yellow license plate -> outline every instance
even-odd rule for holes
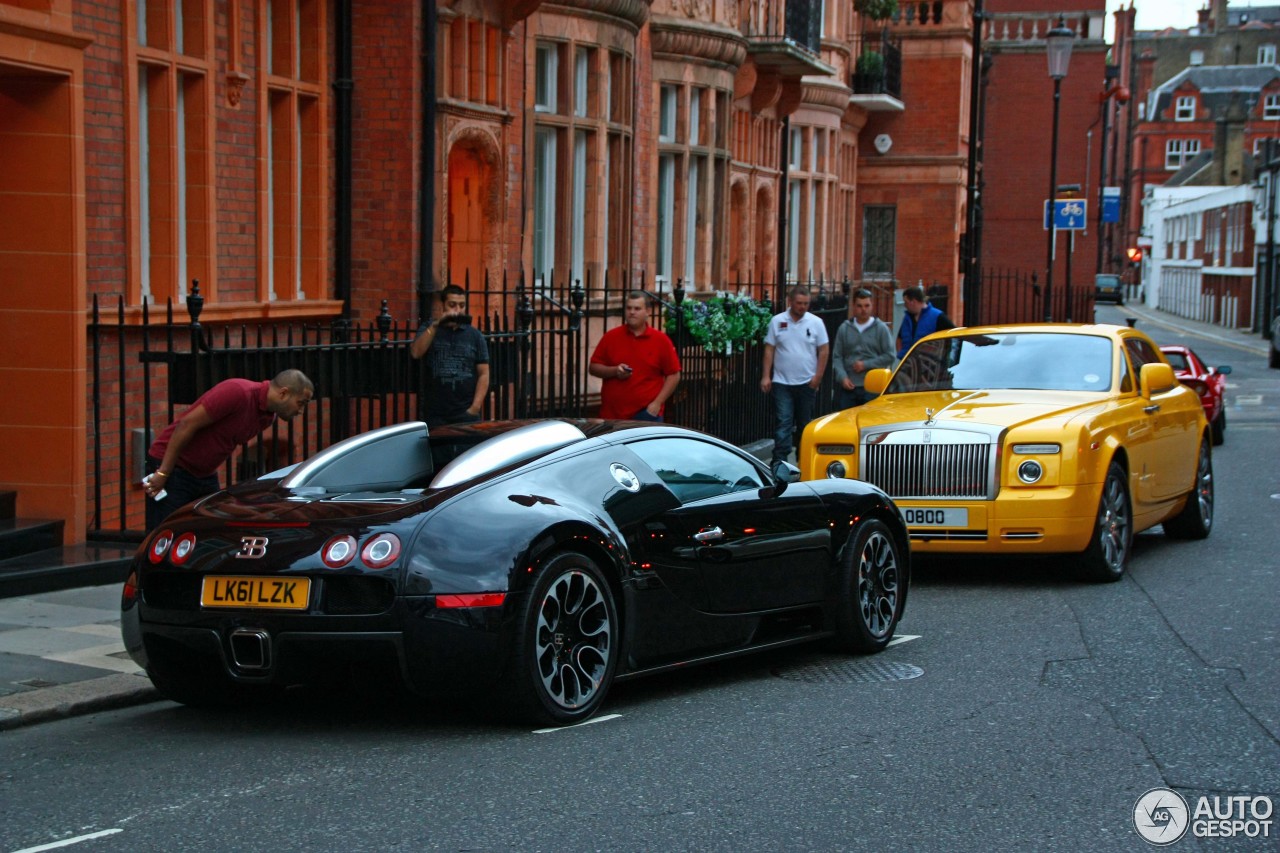
[[[203,607],[242,608],[297,610],[306,610],[309,602],[310,578],[271,578],[216,576],[206,576],[203,580],[201,603]]]

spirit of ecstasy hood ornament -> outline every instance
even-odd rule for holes
[[[926,407],[925,411],[926,415],[926,419],[924,423],[925,426],[932,426],[935,416],[935,409]]]

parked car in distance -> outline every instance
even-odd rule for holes
[[[1222,445],[1225,439],[1226,419],[1225,404],[1226,376],[1232,372],[1230,365],[1208,366],[1188,347],[1177,345],[1168,345],[1160,348],[1173,368],[1178,379],[1197,393],[1210,423],[1214,445]]]
[[[1280,315],[1277,315],[1272,324],[1272,334],[1270,343],[1269,362],[1269,367],[1273,369],[1280,369]]]
[[[1095,274],[1095,301],[1105,301],[1112,302],[1118,305],[1123,305],[1124,301],[1123,294],[1123,283],[1120,276],[1113,274]]]
[[[937,333],[918,341],[894,371],[872,370],[866,374],[866,389],[881,396],[866,404],[813,420],[803,432],[798,459],[803,479],[855,477],[879,485],[903,511],[915,553],[1067,554],[1086,579],[1117,581],[1128,566],[1134,534],[1161,523],[1169,538],[1202,539],[1211,534],[1214,500],[1210,430],[1197,394],[1181,384],[1151,339],[1137,329],[1112,325],[1027,324],[960,328]]]
[[[706,434],[666,425],[594,420],[486,421],[429,430],[421,421],[384,427],[335,444],[300,464],[195,502],[169,517],[138,550],[121,598],[125,648],[165,697],[191,705],[236,705],[270,697],[287,687],[370,676],[448,700],[476,702],[501,714],[556,725],[583,721],[600,707],[613,681],[825,638],[849,652],[872,653],[888,646],[905,606],[910,574],[908,538],[901,513],[877,486],[847,480],[804,483],[773,475],[757,458]]]

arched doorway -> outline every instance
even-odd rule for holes
[[[448,185],[447,238],[446,253],[450,283],[469,285],[473,291],[485,287],[485,249],[489,227],[486,213],[491,185],[492,169],[476,148],[464,142],[452,147],[447,165]]]
[[[753,277],[762,282],[771,282],[776,278],[773,229],[771,225],[771,215],[775,215],[771,194],[768,187],[762,186],[757,190],[754,214],[755,234],[755,255],[753,261]]]

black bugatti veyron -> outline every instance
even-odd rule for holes
[[[581,721],[599,709],[612,682],[686,664],[827,637],[851,652],[875,652],[887,646],[904,611],[910,572],[908,540],[901,514],[883,491],[854,480],[788,481],[736,447],[690,429],[634,422],[546,420],[485,422],[432,429],[419,422],[396,424],[348,439],[293,467],[192,503],[143,541],[122,594],[122,628],[128,652],[165,696],[186,704],[225,704],[332,674],[343,662],[363,668],[383,664],[419,693],[483,695],[522,717],[559,724]]]

